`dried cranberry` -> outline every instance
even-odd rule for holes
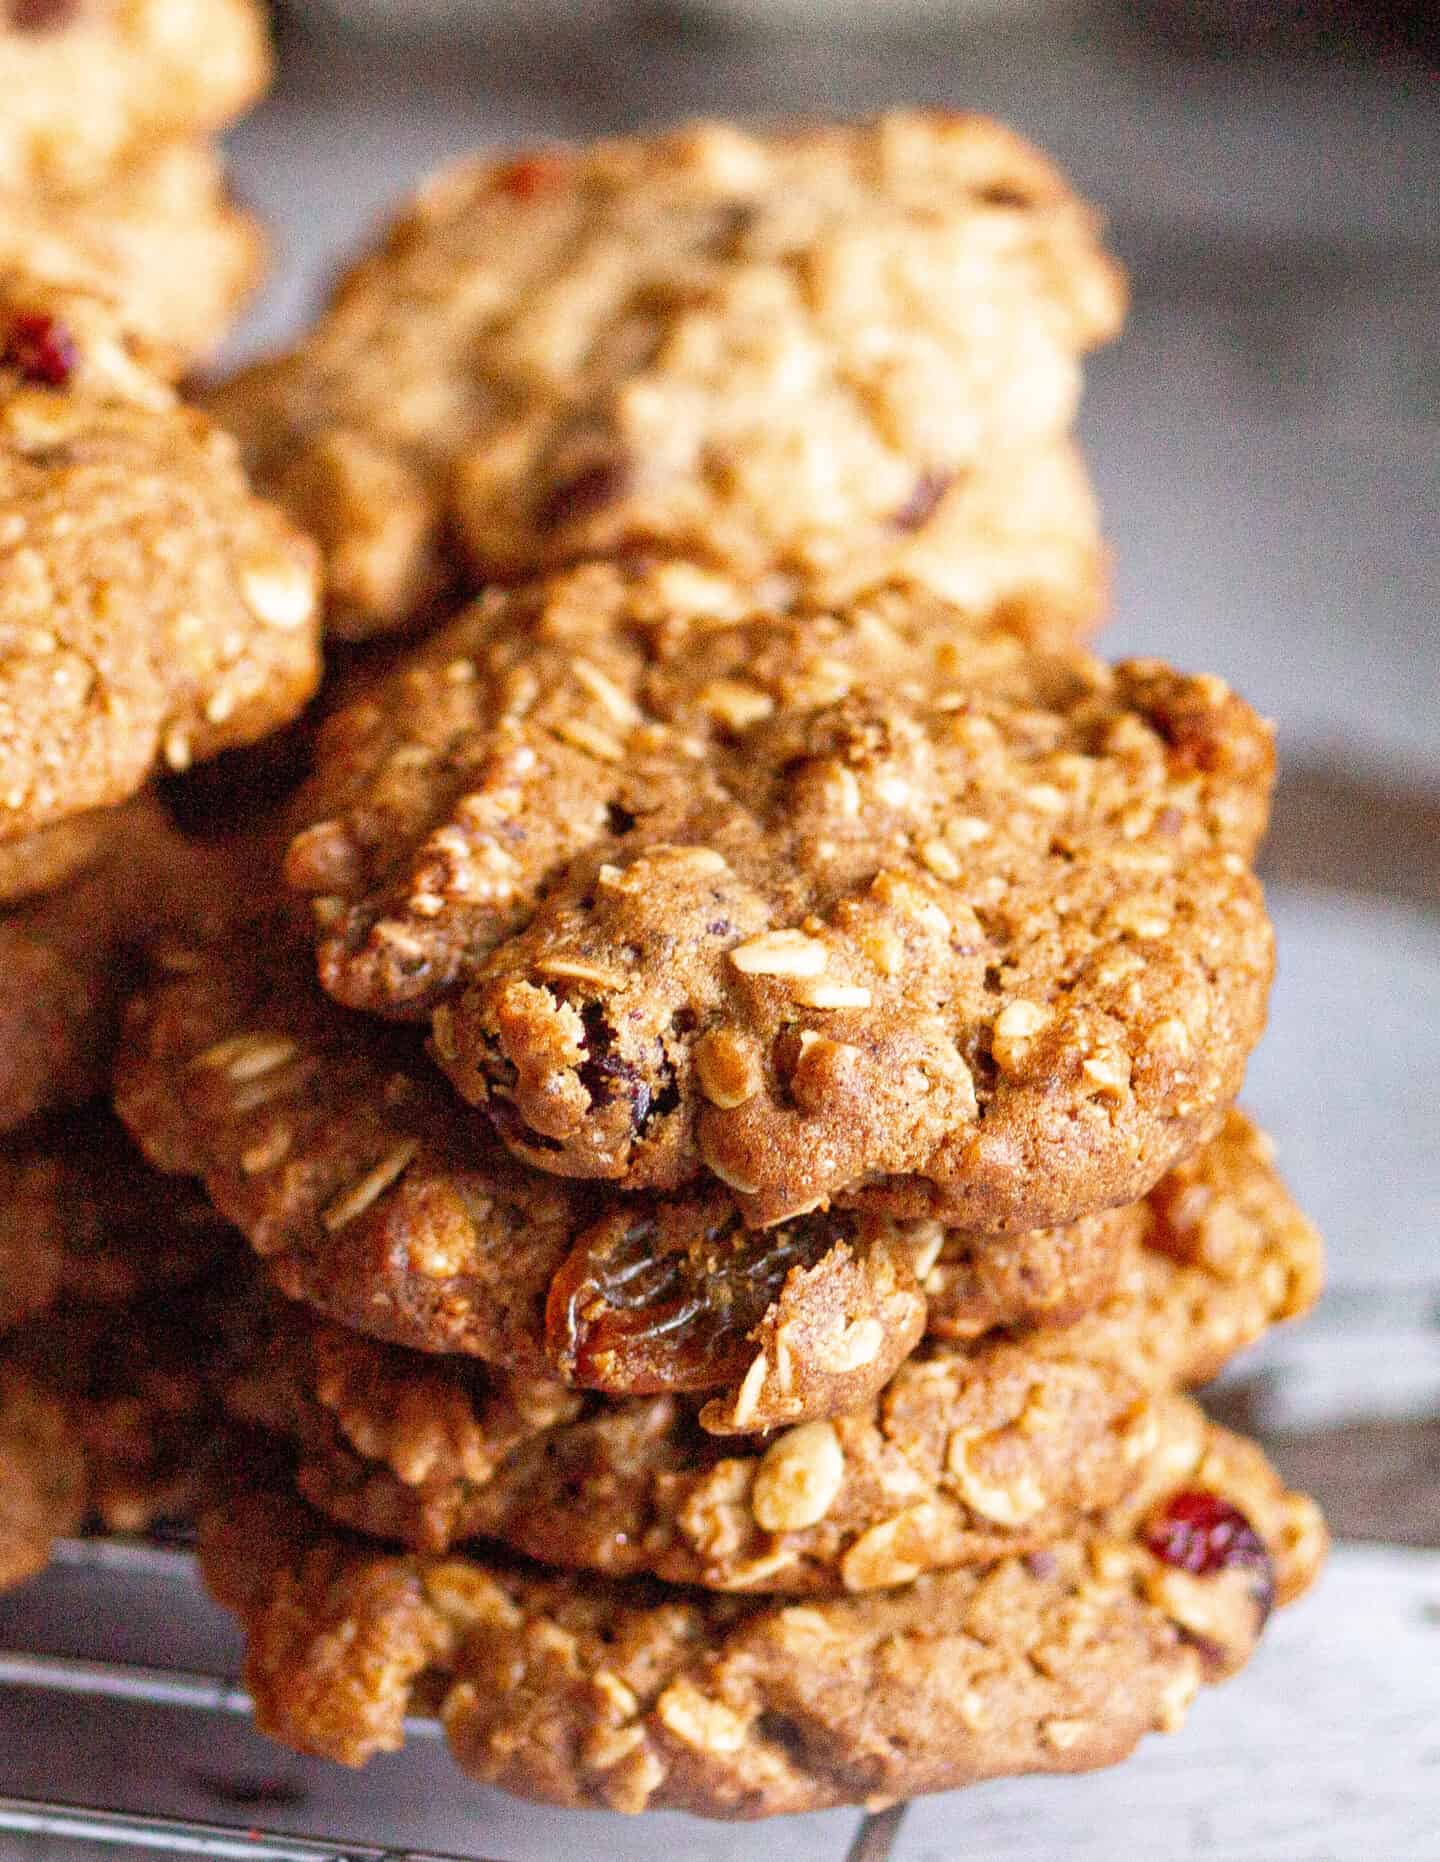
[[[20,312],[11,317],[1,360],[28,381],[53,388],[64,387],[78,365],[79,354],[71,334],[58,319],[44,312]]]
[[[528,200],[553,188],[563,174],[565,165],[558,157],[543,155],[519,156],[495,170],[492,181],[496,189],[518,200]]]
[[[622,495],[630,481],[630,471],[622,459],[604,459],[590,463],[552,485],[539,501],[535,513],[535,522],[540,531],[551,531],[599,511]]]
[[[1269,1551],[1243,1512],[1219,1495],[1202,1489],[1175,1493],[1151,1518],[1143,1534],[1146,1548],[1162,1562],[1200,1578],[1234,1568],[1252,1569],[1258,1576],[1257,1599],[1266,1615],[1273,1602],[1273,1566]]]
[[[933,514],[953,482],[953,475],[935,470],[926,470],[920,474],[907,500],[892,515],[890,521],[893,528],[905,532],[917,531]]]

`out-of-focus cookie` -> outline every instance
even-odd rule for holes
[[[706,625],[706,579],[592,565],[475,606],[323,729],[286,872],[315,902],[321,980],[350,1007],[432,1019],[440,1061],[517,1157],[541,1171],[669,1190],[707,1170],[730,1186],[752,1224],[771,1224],[842,1194],[993,1235],[1064,1221],[1135,1197],[1213,1132],[1262,1026],[1273,948],[1250,859],[1265,822],[1274,760],[1270,729],[1221,681],[1138,660],[1112,669],[1083,653],[1042,654],[934,599],[892,589],[830,614],[734,617],[724,598]]]
[[[174,769],[260,737],[297,714],[318,682],[318,569],[313,549],[276,509],[252,497],[230,438],[185,406],[143,360],[107,301],[15,273],[0,280],[0,839],[20,837],[77,812],[117,803],[136,791],[159,764]]]
[[[60,887],[0,913],[0,1133],[41,1115],[85,1103],[108,1085],[122,1002],[137,979],[136,957],[163,929],[195,928],[229,901],[240,871],[234,859],[184,841],[152,798],[144,797],[85,820],[100,836],[89,864]]]
[[[179,373],[213,354],[263,271],[266,242],[260,223],[231,200],[217,153],[205,142],[173,142],[81,195],[59,194],[24,186],[0,190],[0,271],[16,271],[93,287],[113,297],[123,322],[152,347],[168,372]]]
[[[1201,1683],[1234,1673],[1251,1654],[1273,1604],[1291,1601],[1314,1579],[1326,1535],[1313,1503],[1285,1490],[1255,1447],[1221,1430],[1199,1428],[1172,1465],[1157,1457],[1148,1485],[1089,1529],[1036,1554],[925,1577],[893,1591],[794,1604],[715,1596],[657,1585],[542,1572],[498,1558],[401,1556],[331,1531],[278,1491],[218,1510],[202,1533],[202,1566],[215,1597],[238,1616],[249,1640],[246,1676],[261,1728],[287,1745],[355,1765],[402,1744],[407,1712],[435,1712],[462,1769],[483,1782],[547,1802],[633,1811],[665,1807],[732,1819],[899,1799],[1017,1773],[1083,1770],[1118,1761],[1149,1731],[1178,1729]]]
[[[357,636],[406,623],[440,584],[517,578],[582,557],[647,551],[702,561],[782,603],[801,588],[829,601],[874,578],[915,579],[961,600],[1010,607],[1048,631],[1094,623],[1104,585],[1092,505],[1076,460],[1060,445],[1079,399],[1079,354],[1116,333],[1125,293],[1091,216],[1044,158],[1002,127],[977,117],[911,110],[854,125],[804,126],[760,134],[721,124],[462,164],[434,179],[339,287],[324,317],[291,354],[247,371],[216,402],[262,480],[324,543],[334,628]]]
[[[97,810],[87,814],[68,817],[30,835],[0,843],[0,908],[55,890],[97,858],[105,843],[108,810]]]
[[[261,95],[271,68],[264,13],[255,0],[29,0],[11,0],[0,19],[0,92],[6,103],[0,123],[0,187],[82,190],[99,186],[161,144],[182,135],[218,128]]]
[[[174,1288],[196,1280],[227,1249],[233,1253],[236,1238],[199,1193],[188,1193],[149,1169],[109,1109],[97,1105],[51,1120],[0,1150],[0,1332],[36,1317],[62,1300],[98,1307],[119,1305],[154,1287]]]

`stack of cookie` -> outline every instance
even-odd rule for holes
[[[0,270],[15,268],[106,291],[117,300],[129,326],[166,356],[167,366],[177,373],[214,349],[261,272],[265,244],[258,223],[231,202],[211,136],[259,96],[270,77],[269,47],[258,0],[130,0],[121,8],[102,0],[12,0],[0,25]]]
[[[759,137],[724,127],[467,166],[429,186],[298,347],[220,394],[255,475],[321,543],[336,636],[423,635],[352,652],[281,826],[191,857],[224,862],[225,910],[173,917],[150,936],[114,1070],[114,1104],[156,1173],[134,1168],[156,1255],[183,1263],[207,1372],[176,1413],[225,1413],[240,1484],[201,1532],[207,1580],[244,1623],[259,1724],[289,1744],[354,1764],[401,1742],[407,1713],[437,1712],[466,1772],[559,1803],[745,1816],[893,1799],[998,1775],[1114,1762],[1250,1656],[1272,1607],[1301,1593],[1324,1552],[1316,1510],[1182,1394],[1316,1294],[1320,1249],[1234,1099],[1263,1020],[1273,947],[1251,860],[1266,823],[1271,734],[1223,682],[1140,661],[1109,668],[1076,643],[1103,608],[1103,548],[1071,430],[1081,353],[1117,325],[1122,292],[1089,216],[1040,157],[989,123],[912,113],[862,126]],[[111,1410],[87,1391],[96,1463],[117,1435]]]
[[[253,497],[233,440],[179,399],[172,382],[218,343],[260,270],[259,226],[230,204],[209,135],[261,92],[270,72],[261,11],[251,0],[136,0],[122,7],[82,0],[23,0],[0,23],[0,770],[0,1131],[7,1133],[0,1246],[0,1587],[43,1564],[53,1537],[92,1514],[112,1526],[141,1526],[187,1502],[196,1452],[205,1440],[198,1352],[187,1362],[169,1305],[171,1288],[192,1282],[226,1239],[222,1223],[203,1213],[155,1232],[153,1186],[104,1104],[121,1009],[144,945],[162,930],[199,923],[223,896],[234,862],[179,835],[152,779],[264,736],[300,712],[320,680],[317,552],[281,513]]]

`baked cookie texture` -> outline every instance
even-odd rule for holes
[[[1300,1595],[1323,1560],[1324,1529],[1311,1502],[1286,1490],[1253,1446],[1200,1423],[1171,1458],[1155,1455],[1146,1485],[1091,1527],[1037,1554],[929,1576],[889,1592],[788,1604],[541,1571],[498,1557],[401,1556],[327,1529],[282,1493],[262,1494],[213,1514],[202,1533],[202,1561],[209,1588],[241,1621],[249,1641],[246,1677],[261,1728],[288,1745],[357,1765],[402,1743],[407,1712],[435,1713],[462,1768],[481,1781],[548,1802],[632,1811],[665,1807],[732,1819],[898,1799],[1021,1772],[1086,1770],[1118,1761],[1149,1731],[1177,1729],[1201,1683],[1233,1673],[1251,1654],[1272,1604]]]
[[[213,1205],[248,1237],[279,1289],[359,1331],[429,1353],[456,1353],[616,1395],[705,1390],[704,1425],[718,1431],[761,1429],[841,1413],[871,1400],[928,1329],[962,1341],[1001,1325],[1065,1323],[1116,1291],[1134,1249],[1163,1249],[1233,1283],[1235,1301],[1253,1300],[1241,1329],[1284,1302],[1267,1260],[1304,1261],[1314,1242],[1274,1173],[1261,1140],[1237,1114],[1201,1157],[1167,1177],[1146,1202],[997,1243],[945,1231],[932,1217],[903,1221],[852,1208],[817,1211],[761,1231],[748,1230],[724,1186],[702,1182],[685,1195],[627,1197],[518,1166],[456,1095],[424,1051],[421,1031],[344,1011],[319,991],[297,930],[276,915],[159,945],[153,974],[132,1001],[114,1079],[117,1110],[159,1169],[203,1178]]]
[[[120,807],[83,818],[97,838],[88,863],[64,885],[0,913],[0,1131],[10,1131],[41,1115],[84,1104],[108,1086],[123,1001],[138,979],[138,957],[153,939],[188,928],[194,935],[226,901],[239,872],[233,856],[190,844],[175,832],[161,806],[145,795]]]
[[[230,199],[217,153],[204,142],[175,142],[132,162],[97,187],[75,195],[21,187],[0,188],[0,273],[13,271],[70,283],[112,296],[124,324],[150,345],[166,372],[177,375],[212,355],[263,272],[267,242],[259,222]]]
[[[82,810],[114,804],[139,789],[157,764],[175,769],[266,734],[298,712],[318,683],[318,567],[313,548],[276,509],[252,497],[232,441],[200,414],[182,406],[137,350],[107,301],[13,273],[0,281],[0,839],[18,838]]]
[[[1004,128],[980,118],[912,110],[849,126],[797,126],[766,135],[706,122],[657,136],[467,162],[435,178],[340,285],[325,316],[291,353],[243,373],[215,402],[259,477],[323,541],[334,629],[357,636],[404,624],[443,586],[524,577],[579,558],[646,551],[704,561],[781,603],[800,588],[829,601],[877,578],[916,579],[960,601],[1007,609],[1045,629],[1094,624],[1103,592],[1103,558],[1084,474],[1063,441],[1079,397],[1079,354],[1116,333],[1125,305],[1120,272],[1099,246],[1096,221],[1044,159]]]
[[[264,14],[254,0],[12,0],[0,22],[0,93],[7,101],[0,129],[0,187],[77,191],[102,185],[164,141],[220,127],[258,98],[270,78],[271,64]]]
[[[591,565],[518,592],[484,598],[322,731],[286,874],[314,902],[321,981],[348,1007],[432,1020],[437,1053],[456,1085],[525,1164],[556,1174],[671,1190],[706,1170],[729,1185],[751,1224],[771,1224],[843,1195],[988,1234],[1013,1233],[1133,1199],[1213,1131],[1263,1024],[1272,939],[1249,861],[1265,823],[1274,762],[1270,729],[1222,682],[1139,660],[1111,668],[1083,653],[1045,654],[930,597],[892,588],[832,612],[735,617],[725,595],[705,625],[705,577]]]
[[[696,1400],[670,1396],[596,1402],[558,1384],[396,1350],[338,1329],[296,1307],[280,1307],[230,1387],[228,1401],[238,1417],[298,1442],[300,1492],[323,1513],[359,1531],[428,1551],[487,1536],[546,1563],[736,1591],[823,1592],[891,1586],[929,1570],[1041,1547],[1127,1495],[1158,1448],[1194,1422],[1170,1392],[1207,1379],[1273,1324],[1308,1309],[1320,1289],[1320,1242],[1271,1176],[1245,1166],[1264,1141],[1246,1126],[1234,1133],[1234,1150],[1172,1185],[1164,1202],[1190,1207],[1189,1227],[1151,1226],[1149,1245],[1133,1247],[1108,1299],[1070,1327],[993,1331],[967,1344],[935,1338],[907,1359],[871,1404],[767,1436],[707,1436]]]

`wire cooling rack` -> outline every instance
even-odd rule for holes
[[[0,1855],[11,1855],[5,1836],[55,1841],[140,1854],[195,1856],[247,1862],[504,1862],[501,1857],[470,1852],[466,1856],[270,1830],[253,1824],[235,1825],[92,1808],[60,1801],[0,1794]],[[0,1689],[181,1710],[219,1716],[249,1716],[250,1697],[235,1680],[220,1675],[0,1647]],[[191,1582],[195,1566],[188,1550],[143,1539],[114,1536],[61,1540],[54,1549],[53,1564],[63,1569],[111,1573],[126,1577]],[[844,1853],[843,1862],[888,1862],[905,1810],[903,1805],[865,1815]],[[405,1722],[408,1739],[436,1740],[444,1736],[437,1720],[414,1716]]]

